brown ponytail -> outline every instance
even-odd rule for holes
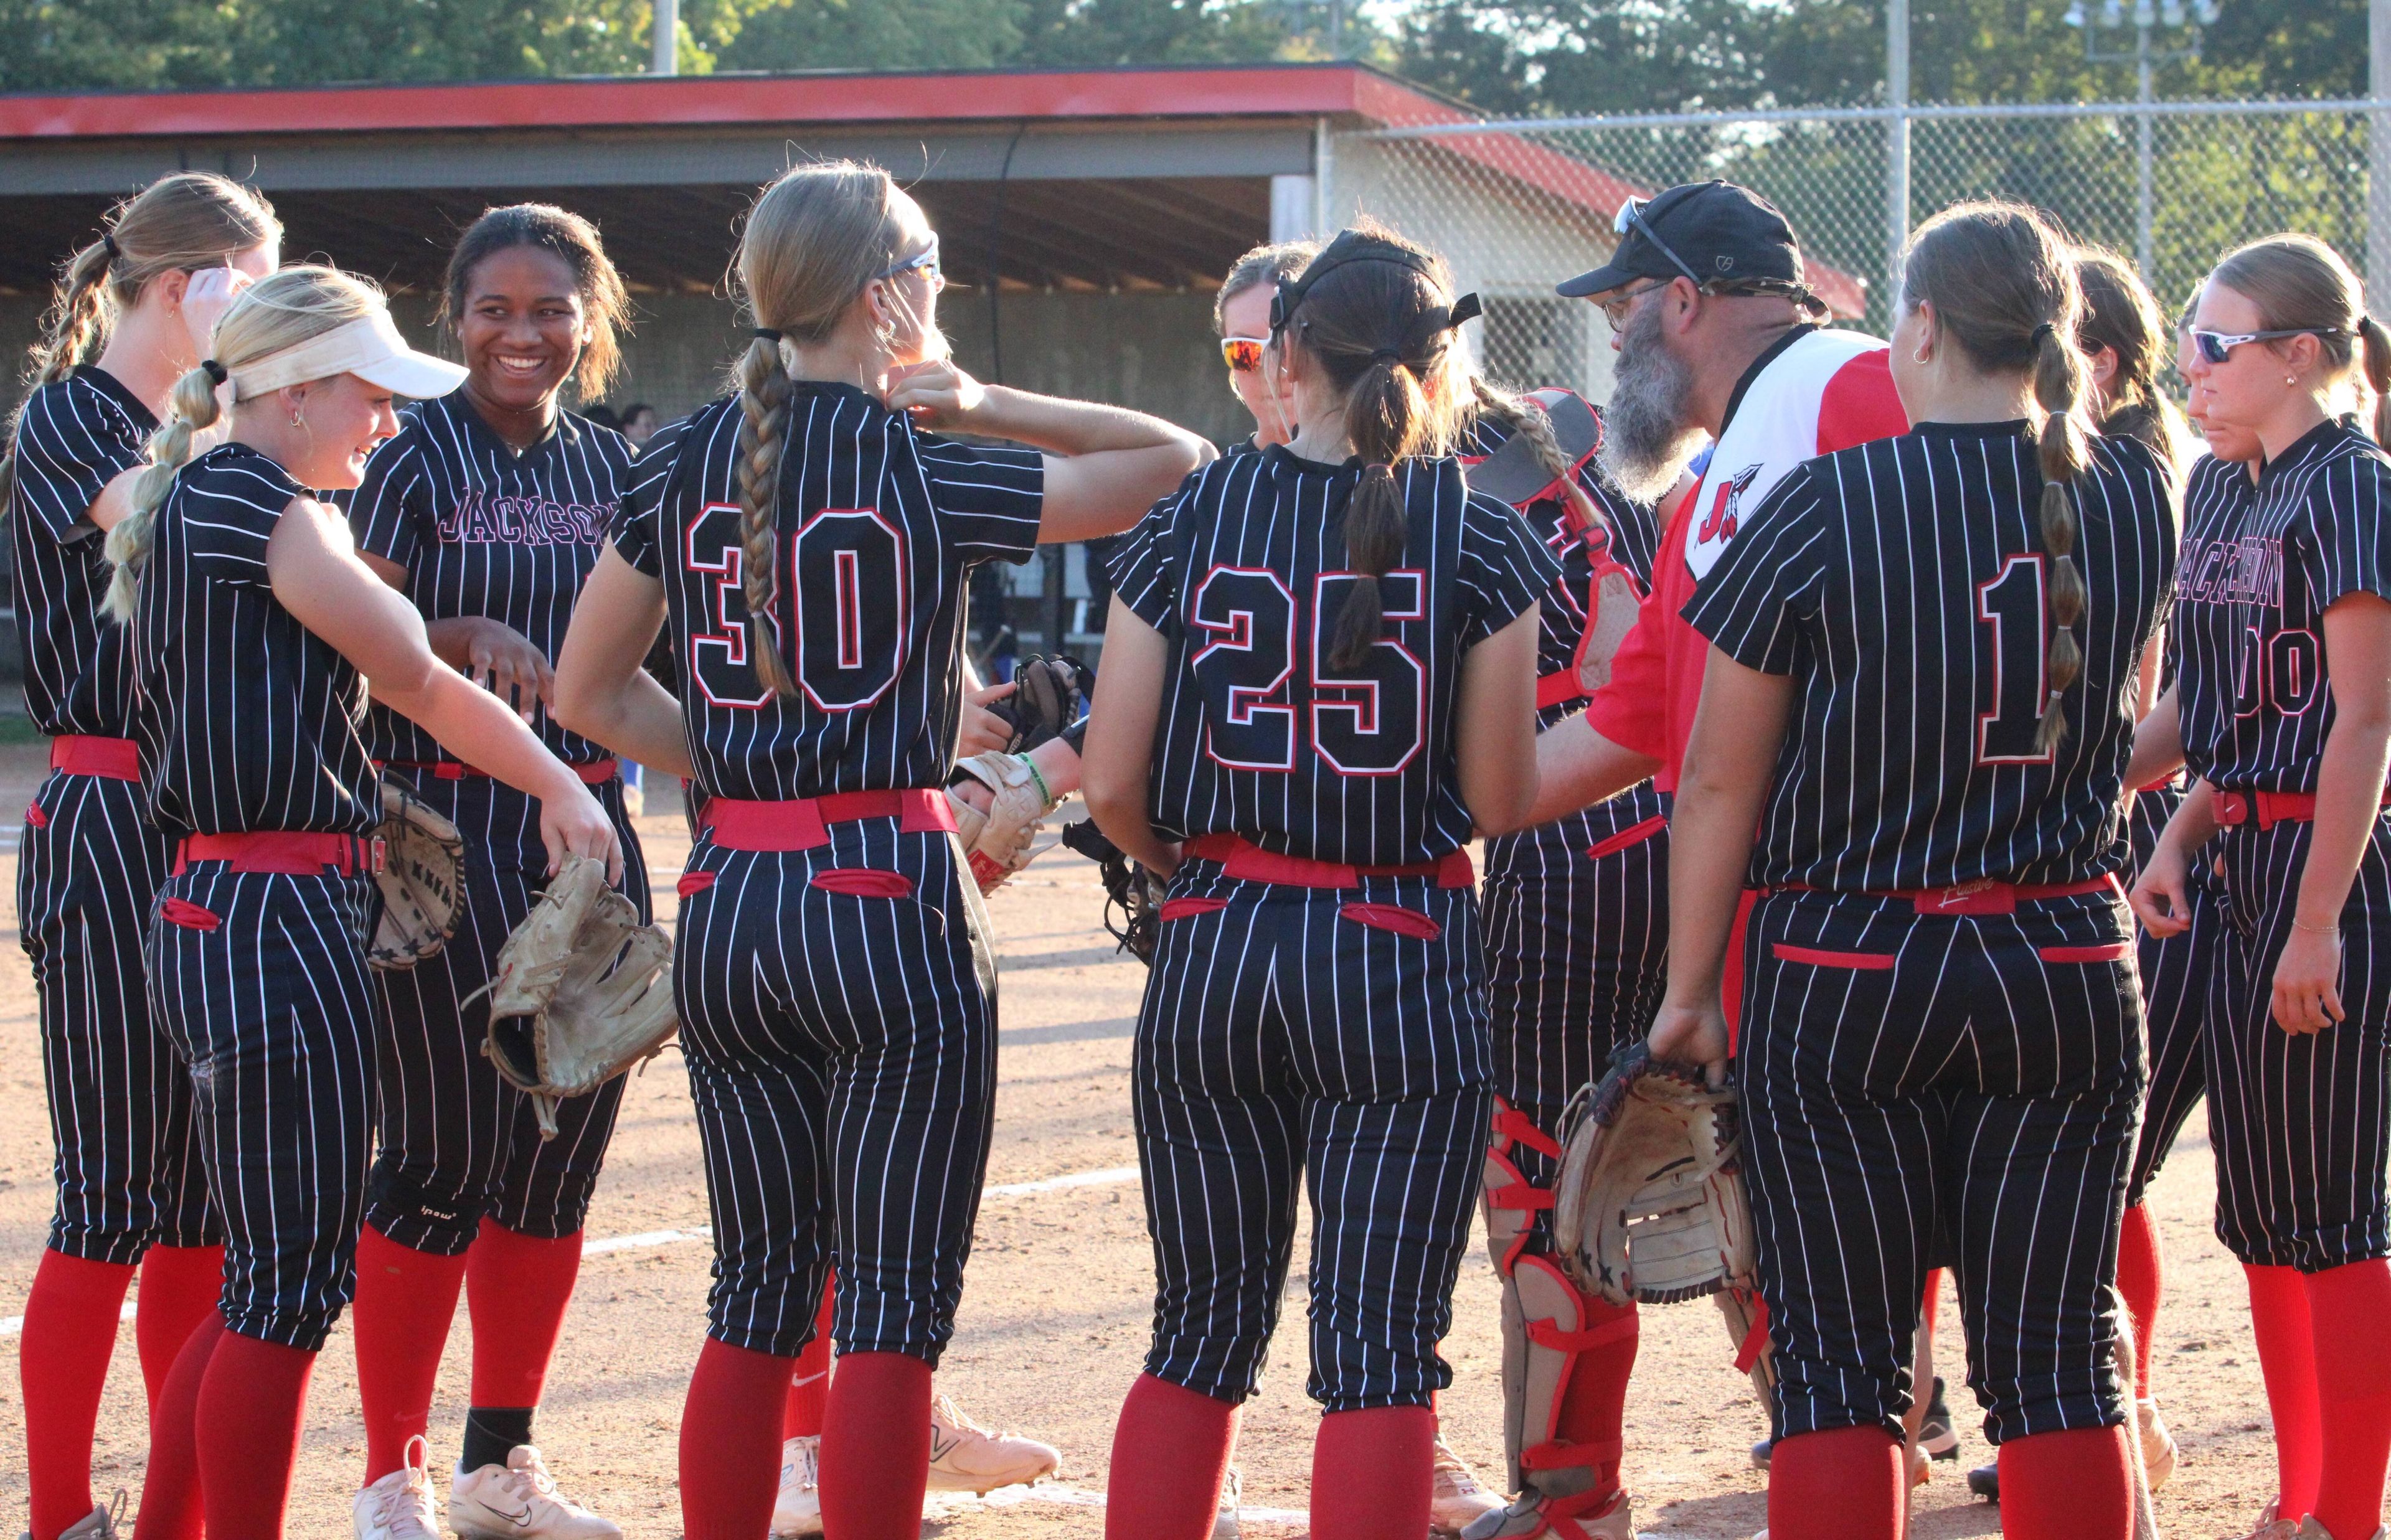
[[[170,272],[220,264],[232,256],[280,239],[280,226],[265,199],[224,177],[207,173],[180,173],[162,177],[110,211],[103,222],[103,234],[67,259],[42,324],[42,337],[31,350],[27,381],[32,388],[62,380],[99,348],[117,314],[135,305],[149,280]],[[0,507],[5,507],[14,489],[14,449],[0,463]]]
[[[2087,588],[2074,549],[2080,524],[2072,484],[2089,467],[2087,444],[2078,413],[2089,374],[2077,340],[2084,301],[2074,257],[2062,237],[2035,211],[2023,205],[1996,201],[1956,204],[1914,231],[1902,257],[1900,302],[1906,310],[1931,302],[1938,327],[1971,362],[1988,374],[2029,374],[2036,404],[2046,415],[2036,444],[2042,481],[2038,521],[2049,561],[2048,599],[2052,624],[2046,666],[2047,696],[2036,736],[2039,749],[2052,753],[2068,732],[2062,698],[2080,674],[2084,659],[2074,629],[2086,608]]]
[[[2359,323],[2362,370],[2374,399],[2372,430],[2377,444],[2391,443],[2391,335],[2369,314],[2361,314]]]
[[[781,472],[794,391],[781,340],[808,346],[827,340],[871,284],[899,258],[897,205],[905,196],[880,167],[841,160],[794,168],[762,192],[746,221],[734,267],[758,332],[735,369],[743,420],[738,437],[743,591],[749,608],[752,661],[759,680],[779,695],[795,694],[796,686],[780,646],[777,614],[777,519]]]
[[[2085,297],[2076,340],[2088,359],[2106,348],[2116,360],[2098,429],[2103,436],[2135,438],[2149,447],[2170,473],[2179,475],[2187,460],[2188,431],[2179,412],[2160,388],[2159,377],[2165,324],[2157,302],[2130,263],[2118,254],[2101,247],[2083,247],[2076,253],[2075,271]]]
[[[1405,501],[1397,471],[1412,457],[1445,453],[1453,439],[1462,382],[1450,342],[1457,308],[1441,259],[1377,225],[1366,223],[1342,232],[1282,294],[1273,323],[1281,345],[1301,347],[1344,400],[1348,440],[1364,468],[1345,510],[1346,563],[1360,578],[1343,604],[1332,633],[1327,661],[1340,670],[1358,664],[1383,635],[1383,603],[1376,580],[1402,558],[1407,532]]]

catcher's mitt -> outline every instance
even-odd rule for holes
[[[1102,918],[1107,931],[1115,936],[1122,949],[1150,966],[1159,940],[1164,886],[1141,864],[1133,862],[1090,819],[1065,825],[1060,837],[1064,844],[1098,864],[1108,900]],[[1114,923],[1114,909],[1121,911],[1121,923]]]
[[[439,952],[455,932],[463,905],[463,841],[456,826],[397,781],[385,778],[381,784],[382,820],[377,833],[384,847],[382,866],[376,878],[381,895],[380,912],[367,955],[374,969],[402,969]]]
[[[984,813],[949,790],[948,794],[960,838],[969,858],[973,875],[983,895],[991,892],[1031,861],[1033,841],[1045,817],[1058,803],[1027,756],[990,751],[970,757],[957,764],[956,776],[976,778],[989,789],[994,800]]]
[[[657,1055],[678,1028],[669,969],[673,943],[660,928],[640,924],[632,904],[608,885],[605,861],[572,856],[500,950],[488,993],[491,1021],[482,1048],[502,1077],[533,1097],[544,1139],[556,1136],[556,1102],[594,1090],[635,1063]]]
[[[1012,732],[1004,751],[1022,755],[1056,737],[1085,715],[1093,673],[1077,659],[1060,655],[1050,657],[1034,655],[1018,661],[1014,672],[1015,692],[985,708],[1004,721]]]
[[[1640,1042],[1621,1051],[1599,1084],[1579,1093],[1564,1117],[1562,1160],[1554,1212],[1555,1239],[1563,1265],[1581,1285],[1616,1304],[1670,1303],[1706,1296],[1727,1285],[1751,1287],[1756,1259],[1753,1231],[1738,1161],[1739,1121],[1733,1089],[1710,1090],[1700,1067],[1655,1058]]]

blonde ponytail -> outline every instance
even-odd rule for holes
[[[104,600],[108,613],[123,622],[133,620],[138,595],[138,573],[154,544],[155,517],[169,494],[181,467],[188,461],[195,434],[214,425],[220,414],[216,377],[204,365],[183,375],[173,388],[169,416],[149,443],[149,465],[137,476],[130,494],[130,510],[107,534],[103,552],[114,569]]]
[[[793,391],[777,335],[759,331],[739,364],[741,424],[738,439],[737,478],[741,510],[742,584],[749,612],[749,653],[757,678],[779,696],[795,694],[795,686],[781,649],[777,619],[777,516],[781,473]]]
[[[1609,520],[1577,480],[1575,468],[1570,464],[1555,434],[1550,420],[1539,404],[1524,398],[1511,396],[1473,373],[1469,381],[1480,413],[1502,424],[1510,434],[1526,442],[1540,466],[1557,480],[1560,497],[1586,527],[1608,531]]]

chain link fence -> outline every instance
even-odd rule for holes
[[[1322,212],[1330,229],[1366,212],[1439,248],[1488,306],[1480,344],[1489,373],[1514,383],[1570,382],[1595,392],[1608,390],[1609,341],[1595,307],[1554,297],[1552,283],[1597,263],[1613,244],[1612,219],[1620,199],[1681,182],[1717,176],[1755,187],[1784,210],[1802,241],[1816,284],[1849,324],[1885,335],[1894,232],[1957,200],[2000,195],[2047,209],[2077,238],[2112,246],[2138,263],[2165,309],[2173,309],[2223,250],[2243,240],[2291,228],[2322,237],[2367,271],[2370,127],[2391,119],[2361,102],[1887,109],[1418,125],[1342,135],[1332,141]]]

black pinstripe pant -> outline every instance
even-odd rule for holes
[[[2127,1205],[2139,1205],[2190,1114],[2205,1093],[2207,1082],[2203,1026],[2222,950],[2223,900],[2204,862],[2196,864],[2189,892],[2191,923],[2187,931],[2165,938],[2141,930],[2136,948],[2143,990],[2148,1079],[2144,1116],[2129,1173]],[[2173,788],[2137,795],[2131,832],[2138,868],[2182,798]]]
[[[355,1245],[362,1216],[373,1112],[375,1034],[381,997],[368,972],[363,943],[375,895],[372,879],[234,872],[222,861],[205,861],[165,879],[149,930],[147,952],[151,1007],[189,1072],[202,1158],[226,1231],[226,1280],[220,1305],[227,1328],[244,1335],[316,1353],[354,1293]]]
[[[981,1189],[992,1123],[996,1055],[995,980],[984,909],[951,835],[899,832],[890,817],[832,825],[828,845],[795,853],[736,852],[701,839],[684,878],[674,978],[684,1047],[703,1141],[716,1251],[708,1331],[731,1346],[792,1357],[810,1340],[826,1269],[838,1269],[834,1337],[842,1353],[895,1352],[936,1364],[950,1336]]]
[[[1775,1437],[1868,1425],[1902,1438],[1913,1336],[1929,1260],[1955,1260],[1974,1389],[1992,1440],[2121,1423],[2125,1415],[2112,1350],[2120,1324],[2110,1302],[2125,1185],[2143,1087],[2139,994],[2125,905],[2097,895],[2023,902],[2011,916],[1922,917],[1908,900],[1780,892],[1761,898],[1750,919],[1738,1079],[1744,1101],[1747,1161],[1777,1375]]]
[[[1570,1097],[1603,1072],[1613,1051],[1647,1033],[1667,982],[1668,797],[1647,785],[1578,815],[1487,842],[1482,902],[1495,1094],[1553,1136]],[[1549,1189],[1557,1174],[1551,1159],[1523,1143],[1510,1152],[1524,1179]],[[1534,1251],[1548,1251],[1549,1210],[1528,1211]]]
[[[2217,1236],[2245,1264],[2293,1267],[2310,1273],[2391,1254],[2385,1206],[2386,1106],[2391,1104],[2391,818],[2378,818],[2342,917],[2342,1022],[2319,1034],[2291,1034],[2273,1022],[2271,991],[2276,960],[2288,937],[2313,826],[2305,822],[2230,828],[2219,839],[2229,913],[2208,1022],[2209,1122],[2217,1164]]]
[[[503,1080],[481,1050],[487,1026],[487,997],[459,1006],[488,982],[498,950],[545,891],[547,860],[536,800],[485,776],[443,780],[433,771],[387,770],[459,827],[466,843],[464,905],[456,934],[440,953],[410,968],[379,973],[387,1008],[380,1046],[379,1147],[368,1183],[368,1222],[400,1245],[445,1256],[459,1255],[472,1244],[484,1214],[516,1233],[553,1239],[582,1229],[625,1086],[621,1078],[559,1105],[557,1137],[542,1140],[531,1099]],[[651,917],[647,877],[637,837],[622,809],[622,783],[616,779],[591,788],[613,819],[626,853],[625,890],[644,920]]]
[[[48,1236],[49,1248],[83,1260],[134,1264],[151,1244],[192,1248],[222,1240],[201,1165],[188,1074],[149,1009],[142,949],[152,901],[167,868],[163,841],[141,812],[139,786],[132,781],[52,771],[34,795],[19,848],[18,901],[20,936],[36,985],[58,1200]]]
[[[1147,1373],[1201,1393],[1240,1403],[1256,1389],[1276,1322],[1294,1237],[1298,1181],[1308,1180],[1312,1208],[1310,1394],[1331,1411],[1428,1404],[1452,1375],[1435,1347],[1451,1325],[1451,1293],[1477,1201],[1491,1101],[1485,995],[1474,891],[1437,888],[1427,879],[1373,879],[1352,891],[1226,880],[1211,861],[1189,861],[1175,877],[1139,1025],[1134,1061],[1135,1125],[1158,1285]]]

